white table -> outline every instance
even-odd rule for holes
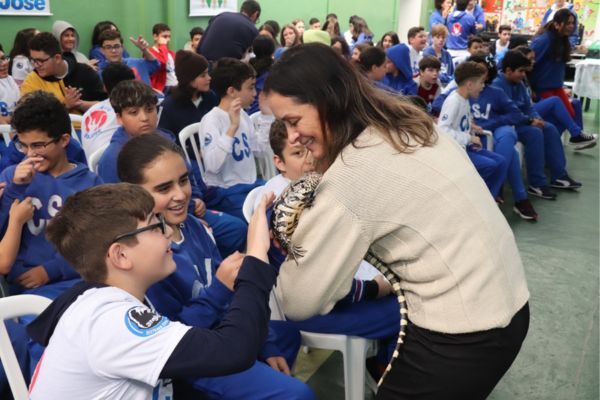
[[[575,73],[573,89],[573,93],[579,97],[600,100],[600,59],[586,59],[584,60],[580,60],[575,66]]]

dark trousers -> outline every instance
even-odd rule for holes
[[[415,399],[472,400],[485,399],[512,364],[520,349],[529,327],[529,308],[527,303],[513,318],[508,326],[487,331],[464,334],[446,334],[430,331],[409,323],[405,340],[398,359],[394,363],[390,372],[379,389],[376,399]]]

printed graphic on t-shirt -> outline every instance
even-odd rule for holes
[[[235,161],[242,161],[245,157],[249,158],[251,154],[251,151],[248,139],[248,135],[245,133],[241,133],[242,138],[241,142],[237,135],[234,139],[232,147],[232,155]],[[241,145],[243,141],[243,146]]]
[[[108,115],[106,111],[102,110],[97,110],[90,113],[86,118],[84,122],[85,127],[87,132],[86,138],[92,138],[97,132],[99,130],[104,126],[108,119]]]
[[[452,30],[451,34],[454,36],[460,36],[462,32],[462,26],[461,24],[457,22],[452,25]]]
[[[129,331],[137,336],[144,337],[151,336],[169,324],[170,320],[156,313],[147,307],[137,306],[129,309],[125,315],[125,323]]]
[[[0,101],[0,116],[6,117],[6,116],[10,115],[10,111],[9,110],[8,105],[6,102]]]

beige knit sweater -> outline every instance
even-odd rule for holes
[[[446,133],[439,133],[437,143],[409,154],[397,152],[372,129],[368,129],[358,138],[357,147],[348,146],[325,173],[319,186],[313,207],[304,211],[292,240],[307,251],[297,264],[291,259],[282,264],[276,291],[288,318],[298,320],[329,312],[337,301],[347,294],[360,261],[369,248],[400,275],[407,300],[410,320],[422,328],[445,333],[463,333],[480,331],[506,326],[514,315],[528,300],[529,294],[522,264],[512,231],[465,152]]]

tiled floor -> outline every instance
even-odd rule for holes
[[[527,223],[512,212],[509,190],[505,188],[507,200],[502,209],[514,231],[525,267],[530,291],[531,320],[529,334],[515,363],[490,396],[492,400],[599,399],[599,227],[599,190],[599,147],[577,153],[566,147],[569,175],[583,183],[583,188],[577,192],[560,191],[557,201],[531,200],[540,216],[538,223]],[[344,398],[341,354],[316,349],[308,354],[301,353],[297,365],[297,375],[311,386],[319,399],[335,400]],[[593,102],[591,111],[585,114],[585,127],[588,132],[600,132],[600,121],[594,111],[598,104]],[[366,398],[373,398],[369,392]]]

